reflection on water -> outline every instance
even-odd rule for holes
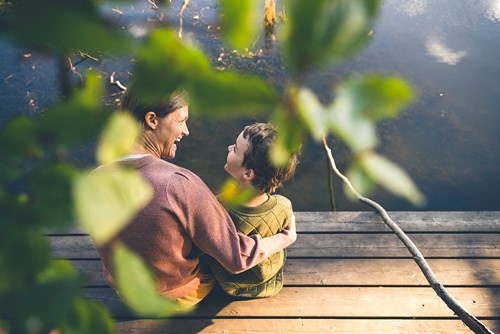
[[[436,37],[430,37],[426,42],[426,48],[429,54],[435,58],[437,62],[444,63],[450,65],[456,65],[461,59],[467,55],[467,51],[455,51],[449,48],[440,40]]]
[[[416,208],[382,191],[370,196],[390,210],[499,210],[500,168],[500,151],[496,147],[500,141],[500,28],[500,0],[385,0],[369,44],[361,54],[343,65],[313,73],[304,82],[326,101],[331,98],[333,88],[341,78],[353,73],[381,72],[402,75],[414,85],[419,97],[415,103],[404,111],[399,119],[385,122],[378,127],[381,146],[377,151],[403,166],[427,196],[428,204],[423,208]],[[0,98],[2,102],[0,123],[18,113],[36,114],[57,97],[57,78],[53,60],[42,55],[22,56],[31,51],[0,44]],[[288,76],[278,56],[278,45],[273,45],[267,53],[262,40],[256,41],[252,56],[237,57],[223,45],[217,33],[217,0],[197,0],[190,3],[183,15],[183,38],[191,39],[206,51],[215,65],[220,68],[237,67],[262,75],[277,87],[283,86]],[[175,162],[197,172],[215,192],[226,176],[223,169],[228,145],[233,142],[243,126],[255,119],[209,120],[190,117],[190,136],[181,142]],[[309,141],[304,146],[304,151],[294,179],[286,184],[282,192],[292,200],[296,210],[329,210],[325,155],[320,144]],[[137,1],[136,6],[118,6],[114,3],[102,7],[102,12],[139,37],[162,22],[159,16],[164,15],[168,25],[179,26],[178,12],[182,1],[175,1],[158,10],[149,9],[146,1]],[[83,72],[86,67],[98,67],[105,76],[115,71],[125,85],[131,66],[128,61],[106,59],[96,62],[88,59],[77,68]],[[348,201],[343,194],[339,181],[334,179],[338,210],[367,210],[366,206]],[[346,147],[331,138],[338,167],[344,170],[351,161]],[[278,1],[277,10],[282,9],[282,3]],[[110,92],[117,93],[114,85]]]

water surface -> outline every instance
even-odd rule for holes
[[[377,151],[400,164],[416,182],[427,198],[427,204],[419,209],[383,191],[369,195],[389,210],[500,210],[500,151],[497,147],[500,141],[500,0],[385,0],[368,47],[347,63],[311,73],[304,82],[326,101],[330,98],[332,89],[343,78],[356,73],[372,73],[397,74],[406,78],[415,88],[419,99],[405,110],[398,119],[385,122],[379,126],[380,145]],[[36,115],[57,98],[58,82],[54,59],[0,41],[0,126],[16,114]],[[214,64],[221,69],[235,67],[258,74],[280,89],[286,82],[288,75],[280,60],[278,43],[273,43],[267,50],[263,38],[259,39],[244,57],[238,57],[225,47],[217,32],[217,1],[193,0],[183,15],[183,38],[191,40],[205,50]],[[190,124],[191,135],[180,143],[175,162],[198,173],[215,192],[226,177],[223,168],[228,145],[232,143],[244,125],[259,119],[210,120],[191,117]],[[330,210],[327,182],[326,158],[321,145],[309,140],[305,145],[295,177],[280,191],[293,201],[295,210]],[[150,9],[146,1],[137,1],[134,6],[120,6],[113,2],[103,6],[102,12],[139,37],[155,26],[167,24],[178,29],[180,1],[162,6],[160,11]],[[116,70],[118,78],[126,85],[132,67],[128,60],[107,59],[87,60],[76,66],[83,73],[88,66],[98,68],[106,77]],[[346,200],[339,179],[334,179],[337,208],[341,210],[367,210],[366,206]],[[344,171],[350,161],[349,151],[331,137],[335,157],[340,168]],[[81,160],[90,164],[93,158],[82,153]],[[115,86],[109,86],[110,94],[120,92]],[[278,11],[283,10],[282,3],[278,2]],[[76,73],[72,79],[79,81]]]

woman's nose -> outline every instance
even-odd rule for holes
[[[229,145],[227,149],[229,150],[227,151],[231,151],[231,149],[233,145]]]
[[[187,124],[185,124],[184,133],[185,136],[188,136],[189,134],[189,132]]]

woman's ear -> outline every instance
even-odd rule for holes
[[[246,169],[244,173],[244,178],[245,180],[250,182],[251,181],[256,177],[255,173],[253,169]]]
[[[150,111],[145,114],[144,118],[145,123],[150,129],[155,130],[158,124],[158,118],[156,114],[154,112]]]

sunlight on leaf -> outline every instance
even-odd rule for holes
[[[346,173],[346,177],[348,178],[352,185],[355,190],[361,195],[365,196],[371,193],[375,188],[375,184],[364,171],[364,170],[356,164],[351,166]],[[356,200],[354,194],[348,189],[344,186],[344,192],[346,196],[351,200]]]
[[[221,19],[222,31],[228,42],[236,49],[242,49],[249,46],[252,42],[255,36],[258,25],[256,21],[257,13],[257,6],[260,1],[252,0],[240,0],[236,1],[232,0],[221,0],[221,9],[222,15]]]
[[[237,207],[247,202],[255,195],[256,195],[255,191],[251,188],[244,189],[240,189],[239,184],[236,180],[232,179],[228,179],[223,185],[218,196],[221,202],[227,207]]]
[[[283,52],[288,63],[292,70],[299,73],[332,62],[339,62],[351,55],[361,47],[367,40],[371,26],[377,14],[380,1],[376,0],[316,0],[312,1],[296,0],[289,0],[287,4],[288,12],[288,24],[284,26]]]
[[[384,118],[396,116],[402,107],[411,101],[413,97],[412,89],[400,78],[371,75],[369,76],[355,76],[345,81],[337,88],[335,100],[329,108],[330,117],[329,120],[329,126],[335,135],[339,136],[344,142],[346,142],[353,152],[358,153],[364,150],[372,149],[377,145],[376,128],[375,122]]]
[[[108,241],[122,229],[136,212],[147,204],[152,196],[152,190],[149,184],[143,179],[139,173],[133,170],[126,170],[110,167],[106,167],[87,175],[81,175],[76,181],[74,187],[74,198],[77,216],[79,220],[84,226],[88,228],[93,240],[98,244],[102,244]]]
[[[328,116],[324,108],[314,93],[310,90],[306,88],[301,88],[297,96],[297,108],[300,115],[303,121],[308,127],[313,137],[317,141],[321,141],[323,137],[327,131],[327,123],[328,125],[327,116]]]
[[[165,316],[172,315],[179,306],[177,302],[168,299],[160,295],[157,291],[153,276],[141,258],[121,244],[118,243],[113,246],[113,266],[115,273],[117,287],[121,298],[141,316]]]
[[[352,100],[352,97],[349,93],[349,88],[341,88],[338,91],[338,95],[334,102],[329,108],[329,127],[333,132],[337,136],[347,144],[353,152],[357,153],[365,150],[374,148],[377,144],[376,129],[375,124],[361,114],[355,107],[356,102]]]
[[[139,126],[137,122],[129,112],[117,112],[112,115],[103,132],[101,138],[97,151],[97,159],[99,163],[103,164],[114,160],[127,154],[136,142],[140,132]]]
[[[421,206],[425,203],[425,199],[422,193],[420,192],[411,179],[400,167],[383,157],[372,152],[364,152],[359,158],[359,164],[370,177],[372,179],[389,191],[394,194],[405,198],[413,204],[417,206]]]

